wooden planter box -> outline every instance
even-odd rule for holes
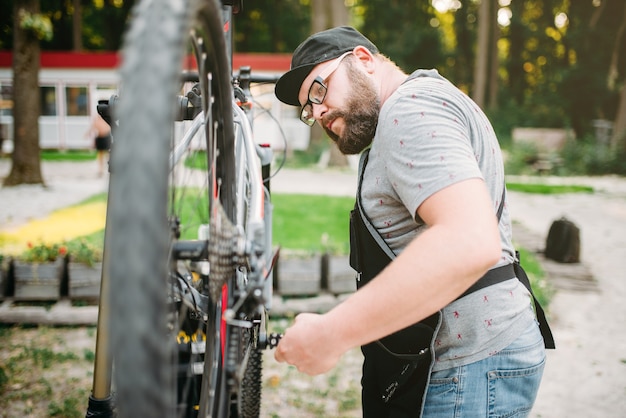
[[[95,263],[91,266],[81,263],[73,262],[69,262],[67,270],[68,278],[68,287],[69,297],[73,299],[97,299],[99,296],[102,271],[102,262]]]
[[[328,264],[328,289],[332,294],[354,293],[356,290],[356,271],[349,266],[349,256],[330,256],[327,258]]]
[[[14,296],[14,300],[56,300],[60,298],[61,288],[61,283],[66,263],[64,259],[59,259],[55,261],[47,263],[28,263],[17,260],[13,260]]]
[[[321,261],[319,257],[308,258],[290,257],[280,257],[274,271],[275,291],[284,296],[294,296],[317,295],[320,291]]]

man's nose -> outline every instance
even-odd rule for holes
[[[313,115],[316,121],[321,121],[321,120],[324,115],[328,110],[328,108],[324,102],[320,104],[312,104],[313,110]]]

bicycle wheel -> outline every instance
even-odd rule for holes
[[[233,404],[230,375],[224,371],[226,349],[237,351],[237,358],[241,357],[240,329],[224,322],[223,313],[238,297],[236,286],[224,285],[236,279],[233,249],[243,226],[237,220],[237,192],[231,76],[222,30],[221,8],[216,1],[144,1],[136,6],[124,48],[120,97],[115,116],[119,121],[111,157],[111,178],[107,224],[106,262],[110,276],[110,348],[114,361],[114,379],[118,416],[195,416],[199,412],[214,417],[227,417]],[[176,148],[175,98],[180,89],[181,64],[190,44],[193,50],[200,81],[199,87],[204,119],[200,129],[207,168],[200,185],[184,186],[184,180],[195,176],[180,173],[192,157],[183,157],[184,163],[171,162],[171,151]],[[201,216],[198,225],[210,225],[210,280],[203,274],[201,256],[196,270],[191,262],[182,269],[176,240],[191,228],[186,220],[190,213]]]

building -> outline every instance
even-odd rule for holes
[[[41,114],[39,118],[40,138],[40,148],[45,149],[93,149],[93,141],[85,135],[96,112],[97,101],[107,99],[118,92],[119,78],[117,70],[120,61],[119,54],[112,52],[54,52],[42,51],[41,56],[41,64],[39,76],[39,86],[41,105]],[[283,149],[285,144],[292,149],[304,149],[308,146],[310,130],[298,120],[297,109],[282,104],[273,96],[273,86],[257,86],[253,91],[255,103],[255,128],[257,142],[269,143],[276,149]],[[3,139],[2,151],[9,154],[13,149],[12,52],[0,51],[0,133]],[[250,66],[253,72],[282,73],[289,69],[290,56],[283,54],[235,54],[233,58],[234,68],[246,65]]]

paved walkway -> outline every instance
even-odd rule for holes
[[[512,180],[558,182],[572,184],[590,184],[596,188],[596,194],[569,194],[557,196],[532,195],[509,192],[509,203],[516,225],[516,230],[531,235],[536,246],[530,250],[540,250],[551,222],[565,215],[581,228],[582,247],[581,251],[582,265],[593,275],[594,285],[583,289],[560,286],[554,298],[550,310],[558,350],[549,352],[545,376],[532,417],[621,417],[626,409],[626,291],[626,271],[621,264],[626,257],[626,179],[614,177],[596,178],[533,178]],[[47,187],[35,186],[21,186],[13,188],[0,188],[0,230],[14,228],[25,222],[42,217],[54,210],[79,202],[94,194],[106,191],[107,178],[97,176],[96,162],[78,163],[43,162],[42,168]],[[312,193],[334,195],[354,195],[356,176],[353,172],[283,170],[272,181],[273,192]],[[0,158],[0,180],[8,174],[10,161]]]

